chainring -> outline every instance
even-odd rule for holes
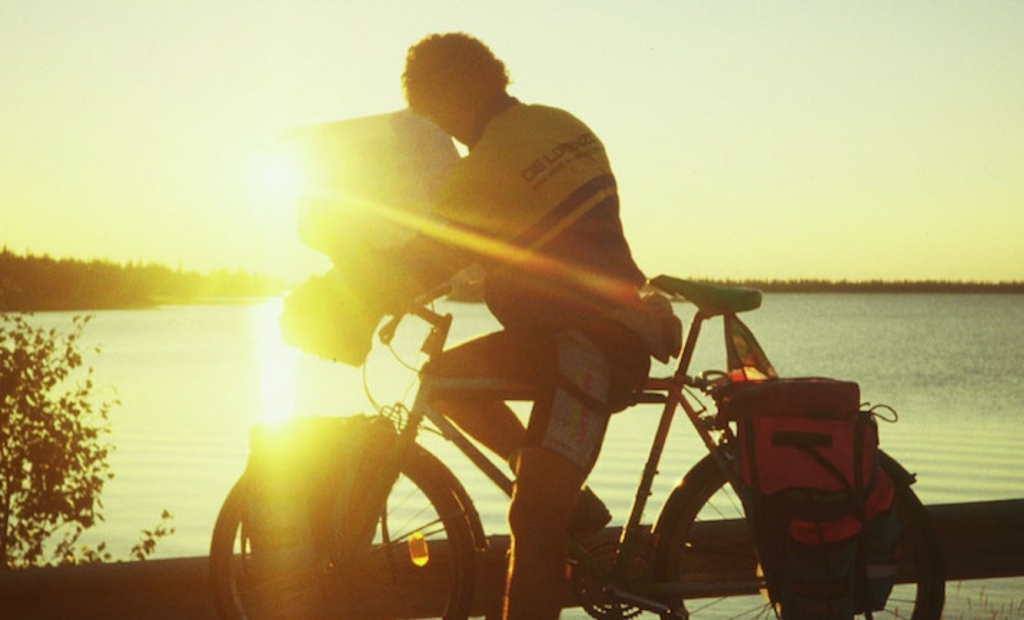
[[[604,582],[587,569],[573,563],[571,567],[571,579],[577,599],[583,609],[592,617],[599,620],[627,620],[639,616],[643,610],[633,604],[619,599]],[[586,545],[589,556],[609,572],[614,565],[618,554],[618,538],[609,538]],[[631,562],[629,571],[633,577],[645,572],[649,574],[649,564],[646,558],[638,557]]]

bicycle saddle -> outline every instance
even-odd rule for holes
[[[651,286],[669,294],[681,297],[696,305],[701,312],[708,316],[713,316],[738,313],[759,308],[762,301],[762,294],[760,290],[746,287],[739,287],[705,284],[681,279],[661,274],[650,281]]]

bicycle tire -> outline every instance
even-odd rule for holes
[[[774,617],[775,613],[763,592],[764,580],[758,575],[752,536],[746,527],[739,538],[717,544],[704,542],[693,532],[696,522],[712,528],[724,520],[744,518],[740,500],[726,483],[725,476],[713,458],[709,455],[693,467],[670,498],[657,525],[658,547],[656,551],[655,569],[659,581],[684,584],[701,598],[692,598],[687,606],[689,617]],[[896,461],[882,452],[881,465],[893,480],[895,488],[894,504],[901,523],[899,550],[902,571],[908,571],[912,582],[895,585],[884,611],[873,612],[874,617],[909,617],[915,620],[940,619],[944,603],[945,579],[940,546],[928,513],[909,485],[913,479]],[[742,558],[743,569],[726,585],[699,570],[727,557]],[[666,601],[677,606],[680,601]],[[735,594],[745,589],[747,594]]]
[[[419,446],[414,446],[403,459],[400,476],[389,494],[385,516],[378,518],[372,546],[354,558],[333,562],[323,558],[313,566],[284,576],[277,571],[267,579],[254,560],[245,520],[249,480],[243,475],[230,491],[218,515],[210,546],[210,573],[218,611],[224,620],[252,620],[268,618],[418,618],[439,617],[445,620],[463,620],[469,617],[475,588],[475,547],[460,485],[447,468]],[[424,535],[431,555],[427,566],[419,569],[411,561],[406,539],[415,531]],[[383,544],[382,524],[386,522],[390,544]],[[419,579],[420,585],[415,591],[404,589]],[[384,578],[371,581],[365,577],[371,574]],[[427,579],[430,587],[421,586]]]

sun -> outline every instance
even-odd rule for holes
[[[264,196],[277,202],[294,203],[300,196],[302,189],[302,179],[298,164],[294,157],[283,151],[269,151],[261,155],[257,163],[255,172],[257,184]]]

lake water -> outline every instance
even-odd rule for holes
[[[106,541],[116,554],[126,554],[141,529],[155,525],[163,508],[175,513],[176,534],[160,542],[156,557],[204,556],[220,502],[245,465],[248,429],[255,421],[296,414],[344,414],[369,410],[362,371],[325,362],[283,347],[277,336],[278,299],[251,305],[172,306],[146,310],[96,312],[85,339],[102,347],[102,353],[89,359],[99,383],[114,388],[122,404],[111,414],[114,478],[104,493],[106,522],[88,535],[86,542]],[[864,401],[889,404],[899,412],[899,423],[881,426],[882,446],[918,476],[917,493],[926,504],[1024,497],[1024,295],[769,294],[760,310],[743,315],[783,376],[828,376],[859,381]],[[618,518],[627,513],[659,411],[638,407],[615,417],[591,483]],[[1024,578],[949,585],[949,617],[1024,617]],[[367,363],[365,386],[378,402],[410,401],[416,377],[386,350],[377,350]],[[704,451],[683,419],[676,426],[646,518],[653,519],[672,485]],[[467,483],[490,532],[504,531],[505,499],[460,462],[451,461],[452,469]],[[443,304],[456,315],[452,342],[492,329],[495,324],[481,305]],[[707,326],[694,368],[724,367],[720,323]],[[402,361],[414,364],[422,328],[409,318],[400,331],[396,350]],[[50,325],[67,325],[70,314],[45,312],[33,320]],[[680,305],[676,311],[687,320],[690,306]]]

